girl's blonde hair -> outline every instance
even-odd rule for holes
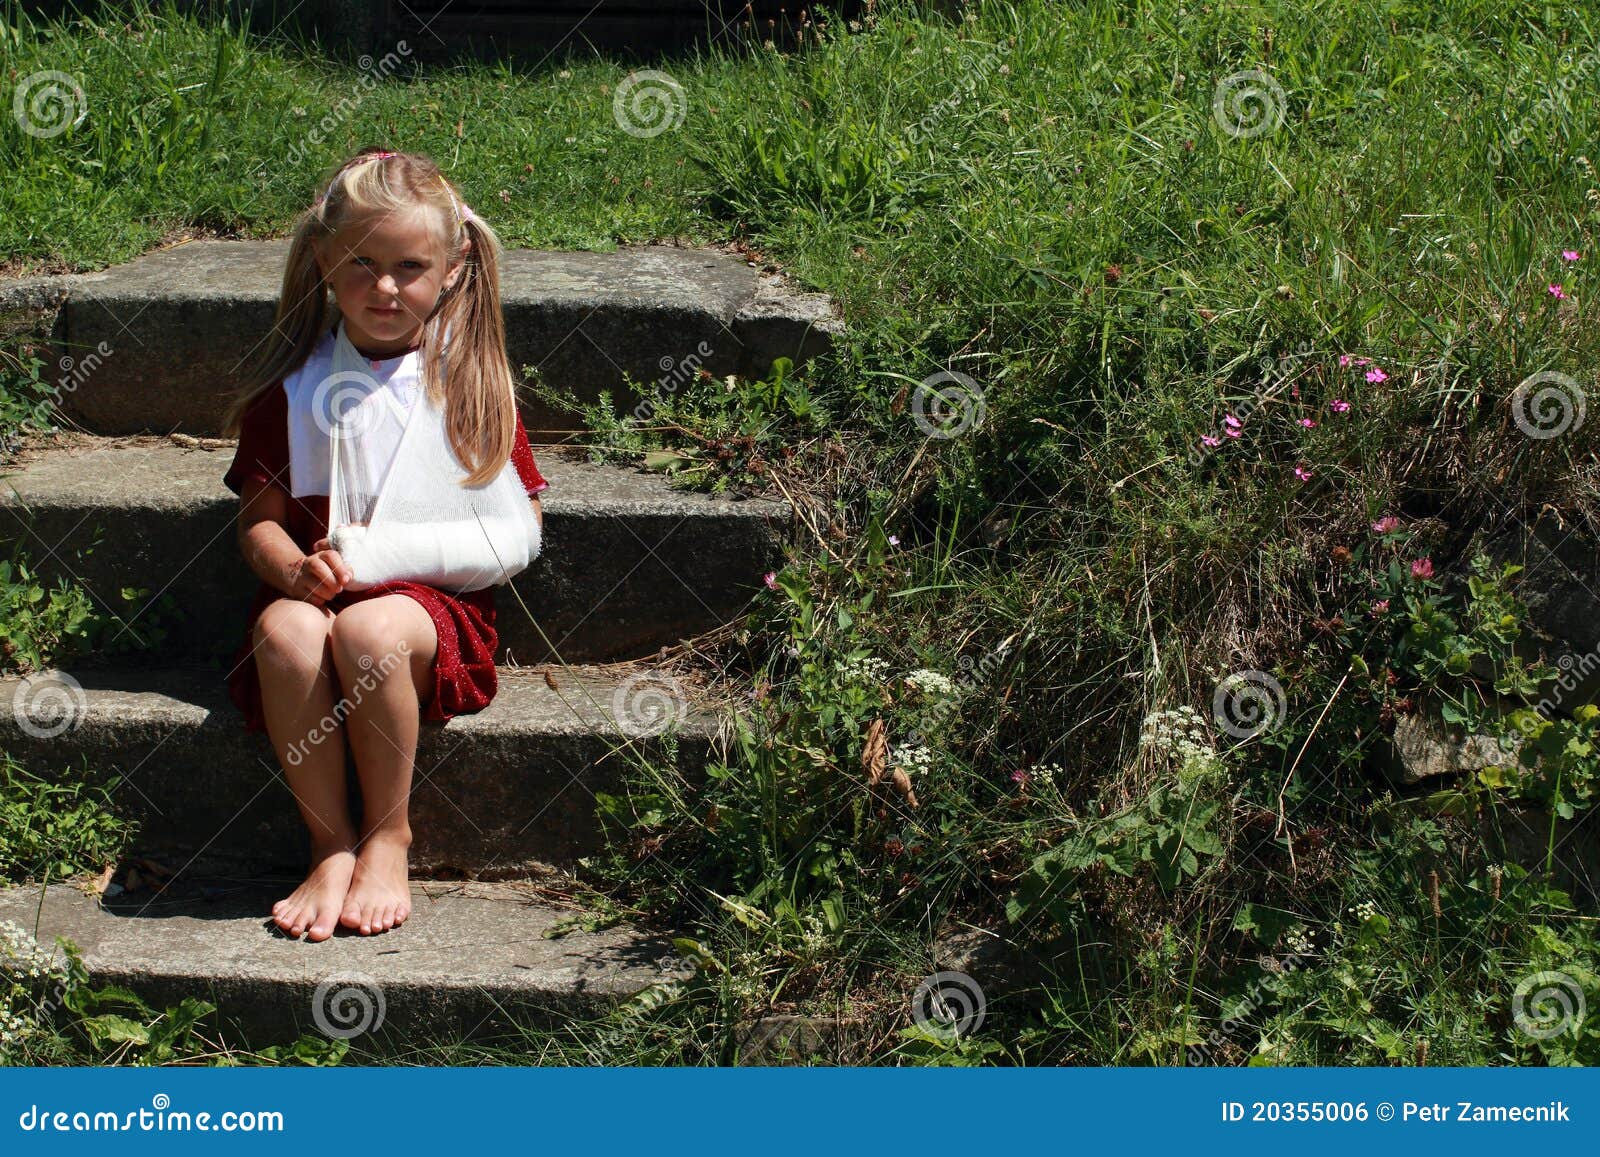
[[[422,344],[422,381],[430,399],[444,405],[445,425],[453,451],[469,473],[464,486],[478,485],[495,477],[511,457],[515,435],[516,411],[513,376],[507,359],[499,290],[500,239],[478,216],[462,212],[463,203],[431,158],[403,152],[362,160],[383,150],[368,147],[331,174],[323,197],[296,220],[273,327],[244,375],[244,383],[224,414],[223,437],[238,438],[244,416],[257,399],[303,365],[332,324],[327,287],[316,260],[316,250],[352,222],[418,207],[430,207],[447,268],[464,261],[462,274],[425,323]],[[441,342],[447,326],[450,332],[449,389],[445,389]]]

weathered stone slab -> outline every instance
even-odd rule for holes
[[[501,668],[498,693],[483,712],[422,726],[410,799],[414,871],[508,877],[550,865],[566,866],[602,846],[594,793],[620,791],[627,761],[648,756],[661,766],[667,762],[659,732],[675,729],[677,772],[694,777],[708,756],[716,721],[687,686],[662,673]],[[64,781],[84,779],[85,768],[109,781],[113,804],[122,815],[139,823],[142,843],[186,856],[227,852],[256,864],[302,868],[307,854],[306,832],[267,736],[245,732],[241,714],[228,699],[220,671],[67,672],[0,678],[0,745],[32,773]],[[312,745],[343,740],[343,727],[334,719]],[[353,801],[359,797],[352,762],[347,758]]]
[[[349,1039],[353,1047],[383,1052],[414,1047],[424,1039],[461,1040],[506,1031],[514,1025],[597,1013],[651,985],[689,977],[693,970],[665,941],[624,926],[551,938],[546,935],[569,912],[542,901],[535,890],[514,884],[413,884],[413,913],[404,925],[367,937],[342,929],[320,943],[291,939],[270,923],[270,905],[295,887],[295,878],[196,880],[158,894],[136,893],[101,902],[72,885],[56,884],[40,888],[0,888],[0,918],[20,924],[47,951],[63,936],[81,950],[94,981],[129,987],[159,1010],[191,996],[214,1001],[225,1040],[260,1045],[291,1043],[302,1031]]]
[[[661,476],[590,464],[539,451],[540,467],[552,484],[543,496],[546,524],[542,558],[495,595],[502,660],[529,663],[559,659],[576,662],[637,658],[737,618],[760,586],[761,574],[777,565],[788,512],[784,504],[760,500],[739,501],[672,490]],[[258,581],[244,563],[236,538],[238,499],[221,484],[234,449],[189,449],[158,438],[104,439],[81,436],[55,439],[21,455],[17,466],[0,468],[0,544],[19,543],[45,576],[64,576],[88,588],[101,611],[126,609],[118,594],[126,586],[172,596],[182,616],[159,646],[167,663],[188,655],[201,661],[225,659],[244,637],[245,618]],[[142,646],[150,637],[148,617],[129,617],[128,635]]]
[[[699,369],[720,375],[765,376],[777,356],[801,362],[827,350],[841,327],[825,295],[792,290],[782,281],[723,251],[644,245],[605,253],[508,250],[502,267],[500,287],[511,367],[533,366],[548,385],[587,402],[609,389],[622,406],[637,401],[624,387],[624,374],[648,389],[673,389]],[[288,240],[186,242],[98,272],[31,280],[9,292],[21,302],[39,302],[65,291],[56,357],[74,359],[61,373],[64,410],[91,433],[218,433],[223,410],[272,324]],[[529,432],[576,429],[576,417],[529,399],[522,408]]]

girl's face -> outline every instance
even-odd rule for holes
[[[386,358],[419,344],[422,328],[443,293],[453,287],[461,274],[463,261],[447,268],[433,234],[426,228],[428,210],[420,209],[352,222],[315,249],[319,270],[333,292],[353,344],[367,354]]]

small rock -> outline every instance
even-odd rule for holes
[[[1517,758],[1516,744],[1506,745],[1487,735],[1469,734],[1447,723],[1433,709],[1425,709],[1415,714],[1402,716],[1397,721],[1387,757],[1380,760],[1389,779],[1403,786],[1412,786],[1426,780],[1477,772],[1487,766],[1513,764]]]

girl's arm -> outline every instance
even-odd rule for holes
[[[542,532],[542,504],[538,495],[532,495],[530,499],[537,521]]]
[[[247,564],[262,581],[291,597],[319,605],[338,594],[352,576],[336,551],[328,550],[306,555],[295,543],[285,528],[288,521],[288,496],[279,488],[253,479],[244,483],[238,527],[238,542]]]

